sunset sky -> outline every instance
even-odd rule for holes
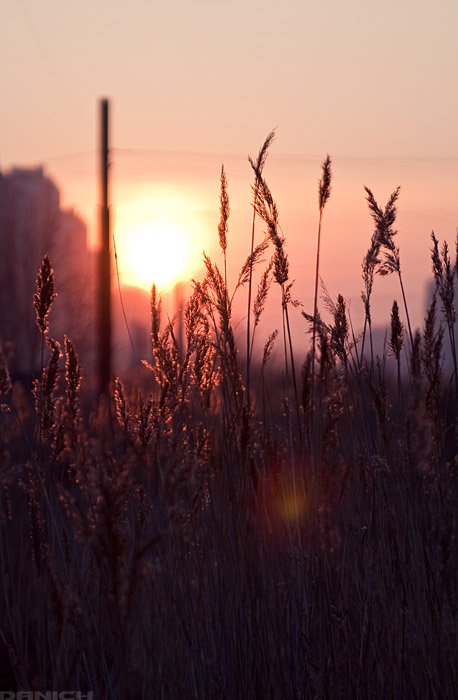
[[[97,0],[61,3],[54,0],[2,0],[0,12],[0,65],[2,105],[0,112],[0,169],[41,164],[60,187],[64,206],[74,206],[87,221],[91,242],[97,236],[98,101],[105,96],[111,99],[112,209],[120,249],[131,228],[147,223],[180,226],[189,238],[189,274],[197,274],[202,249],[220,261],[217,240],[219,173],[223,161],[227,171],[231,202],[229,268],[232,279],[249,251],[251,176],[247,155],[255,155],[268,131],[277,126],[277,135],[264,173],[277,200],[297,296],[311,312],[317,219],[317,182],[326,152],[333,158],[333,193],[325,211],[321,274],[332,297],[341,291],[350,301],[355,320],[362,319],[360,266],[372,233],[372,223],[364,199],[363,185],[368,185],[383,206],[396,185],[401,185],[398,224],[402,263],[414,321],[421,324],[429,266],[428,250],[431,228],[453,245],[458,218],[458,92],[455,85],[458,66],[458,3],[454,0],[363,0],[260,2],[256,0],[169,2]],[[387,318],[394,295],[399,296],[395,281],[379,279],[375,290],[380,318]]]

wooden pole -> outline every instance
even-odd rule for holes
[[[101,148],[100,152],[101,160],[101,215],[100,220],[101,230],[99,266],[99,312],[98,325],[99,337],[98,341],[99,351],[99,390],[101,394],[108,393],[111,377],[111,269],[110,240],[109,196],[108,167],[109,148],[108,146],[109,104],[107,99],[101,99]]]

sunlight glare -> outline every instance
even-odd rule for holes
[[[199,210],[197,201],[186,193],[164,187],[155,189],[154,193],[139,193],[133,198],[127,198],[118,205],[115,230],[115,236],[120,280],[122,284],[135,286],[150,290],[153,282],[160,291],[170,291],[177,282],[187,282],[195,275],[202,262],[202,251],[206,244],[208,234],[206,223]]]
[[[122,279],[123,283],[150,289],[153,283],[159,288],[166,288],[172,286],[182,278],[189,253],[189,247],[186,234],[176,226],[166,222],[160,222],[140,225],[127,233],[123,238]]]

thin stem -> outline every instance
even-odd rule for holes
[[[406,316],[408,326],[409,334],[411,345],[412,351],[414,346],[413,337],[411,326],[410,319],[408,311],[407,302],[403,284],[401,272],[399,267],[398,271],[398,275],[400,283],[401,290]]]
[[[285,308],[283,302],[282,303],[282,325],[283,331],[284,351],[285,363],[286,381],[288,385],[289,383],[289,375],[288,362],[287,347],[286,340],[285,317]]]
[[[371,357],[371,374],[374,370],[374,355],[373,340],[372,327],[372,323],[370,319],[369,319],[368,323],[369,327],[369,337],[370,341]]]
[[[401,419],[402,421],[403,419],[402,395],[402,389],[401,370],[400,357],[398,357],[397,360],[397,376],[398,392],[399,412]]]
[[[361,349],[360,358],[361,358],[359,366],[361,368],[363,362],[364,356],[364,351],[366,338],[366,334],[368,321],[367,312],[366,312],[364,321],[364,325],[362,334]]]
[[[249,268],[248,297],[247,326],[246,351],[246,385],[247,389],[246,393],[248,404],[250,404],[250,364],[251,360],[250,341],[251,308],[252,288],[253,258],[254,246],[255,230],[256,208],[256,202],[258,194],[258,188],[256,184],[254,196],[254,200],[252,224],[251,245]]]
[[[291,366],[293,383],[295,398],[296,412],[298,424],[299,435],[301,444],[302,444],[302,435],[298,395],[296,377],[292,343],[287,303],[284,299],[283,303],[285,316],[286,320],[288,339],[290,354]]]
[[[312,347],[311,370],[310,401],[310,412],[311,434],[313,434],[313,409],[314,387],[315,366],[316,344],[316,322],[318,310],[318,286],[319,272],[320,254],[321,232],[322,217],[323,209],[320,208],[318,231],[316,262],[315,284],[314,295],[313,327],[312,336]]]

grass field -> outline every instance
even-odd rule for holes
[[[184,311],[184,348],[179,347],[173,321],[161,318],[161,302],[153,287],[151,301],[152,356],[142,371],[148,378],[148,390],[117,377],[108,396],[88,406],[80,393],[84,372],[70,338],[61,345],[52,339],[53,272],[49,259],[43,258],[34,302],[43,342],[43,371],[29,396],[10,383],[6,360],[1,357],[0,669],[2,690],[92,690],[96,699],[368,698],[372,700],[458,697],[457,542],[458,465],[457,452],[458,383],[456,369],[454,289],[457,272],[447,246],[432,238],[432,268],[437,287],[422,330],[411,329],[395,226],[398,189],[381,208],[370,190],[365,191],[375,226],[362,267],[362,297],[366,321],[359,335],[352,331],[344,298],[319,300],[319,244],[325,232],[325,205],[331,193],[331,159],[325,159],[318,194],[319,222],[314,311],[304,319],[310,330],[310,351],[302,358],[291,342],[289,310],[294,302],[287,252],[276,203],[263,175],[271,134],[251,164],[254,173],[252,241],[240,273],[237,294],[247,294],[248,319],[243,347],[236,347],[231,294],[226,281],[229,205],[226,176],[222,169],[219,236],[224,268],[205,258],[206,277],[195,285]],[[387,273],[399,277],[399,303],[393,304],[385,352],[377,356],[372,345],[371,294]],[[272,284],[281,288],[282,329],[266,338],[263,357],[253,357],[253,341]],[[275,342],[283,349],[281,367],[270,362]]]

